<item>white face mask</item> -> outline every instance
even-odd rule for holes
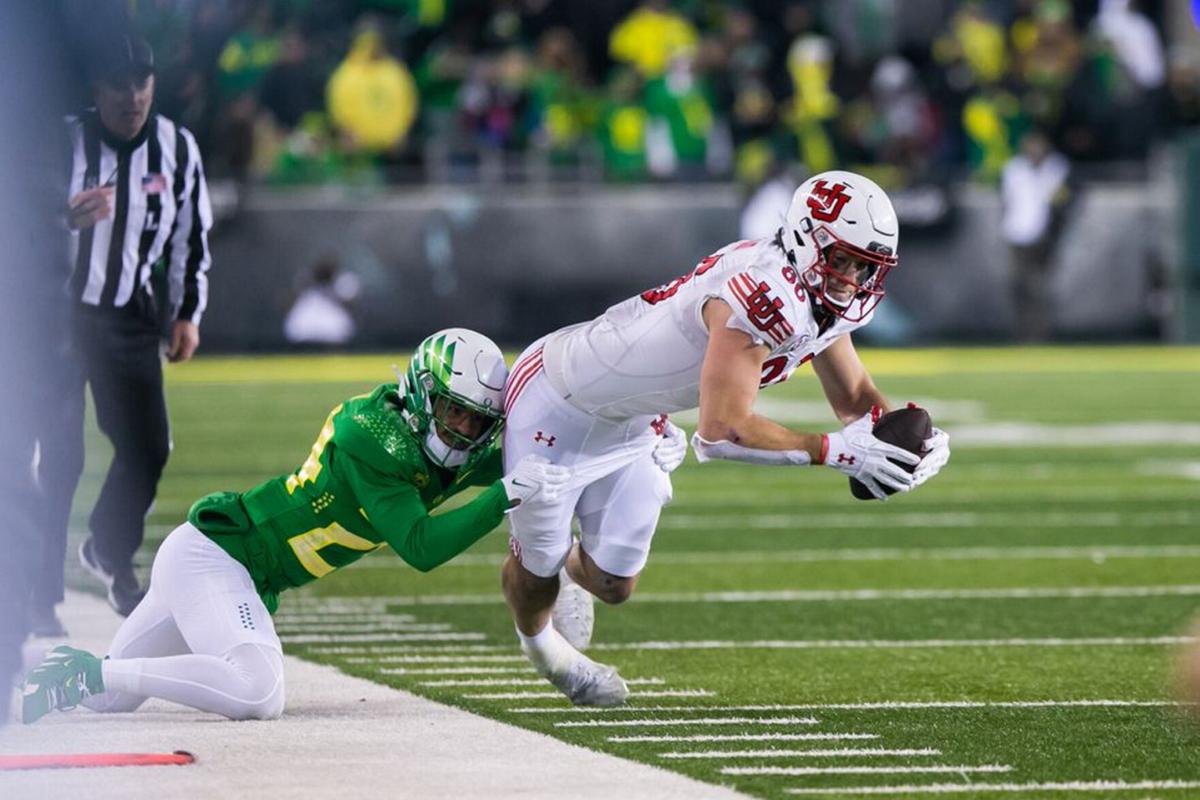
[[[470,451],[454,449],[447,444],[436,434],[436,423],[431,423],[425,442],[425,450],[436,463],[447,468],[456,468],[462,466],[467,459]]]

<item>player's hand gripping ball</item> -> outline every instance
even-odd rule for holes
[[[922,457],[927,454],[926,441],[932,437],[934,430],[930,416],[925,409],[911,403],[905,408],[894,410],[881,416],[873,426],[872,433],[879,440],[897,446]],[[866,485],[854,478],[849,478],[850,486],[853,497],[862,500],[876,499]],[[904,464],[895,459],[890,460],[910,473],[918,467],[908,464]],[[894,494],[896,490],[881,484],[881,489],[888,495]]]

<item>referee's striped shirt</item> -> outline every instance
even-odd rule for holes
[[[212,224],[211,208],[199,150],[191,132],[160,115],[152,114],[137,137],[125,142],[105,132],[94,108],[67,120],[73,151],[68,198],[89,188],[108,185],[114,187],[112,215],[87,228],[70,232],[70,256],[72,263],[71,294],[86,305],[123,308],[139,291],[151,292],[151,267],[161,258],[166,260],[171,318],[199,323],[207,302],[207,273],[211,260],[206,236]]]

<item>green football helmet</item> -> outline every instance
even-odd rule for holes
[[[508,371],[503,355],[495,343],[479,333],[461,328],[450,328],[433,333],[418,345],[398,387],[404,403],[402,413],[409,427],[420,440],[427,456],[437,465],[453,469],[460,468],[487,451],[500,435],[503,425],[503,397]]]

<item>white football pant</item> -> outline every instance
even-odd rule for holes
[[[157,697],[234,719],[273,719],[281,716],[284,705],[283,651],[272,621],[246,569],[189,522],[176,528],[161,545],[154,560],[148,593],[118,630],[102,668],[106,692],[84,700],[84,706],[103,712],[125,712],[137,709],[148,697]]]

